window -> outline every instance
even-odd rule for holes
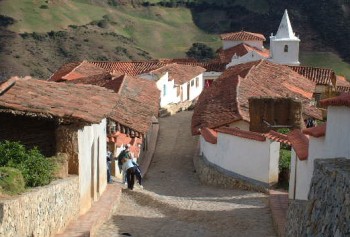
[[[191,83],[191,87],[194,86],[194,80],[192,80]]]
[[[167,95],[166,94],[166,85],[164,83],[163,88],[163,96]]]
[[[199,77],[196,77],[196,87],[199,87]]]
[[[284,48],[284,52],[288,52],[288,45],[285,45]]]

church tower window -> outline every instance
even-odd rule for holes
[[[284,52],[288,52],[288,45],[285,45],[284,48]]]

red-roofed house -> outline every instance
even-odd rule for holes
[[[110,113],[114,110],[119,96],[112,91],[98,86],[57,83],[25,78],[26,79],[12,78],[0,85],[0,140],[18,141],[31,148],[35,146],[47,156],[52,156],[59,152],[68,154],[67,175],[78,175],[79,181],[76,185],[78,196],[78,203],[70,203],[71,197],[57,197],[57,200],[66,200],[62,202],[56,202],[60,210],[68,207],[77,206],[78,213],[67,212],[64,216],[56,216],[56,213],[49,213],[56,219],[60,220],[58,225],[53,228],[63,229],[67,224],[67,222],[90,209],[93,202],[98,200],[107,187],[106,147],[106,120],[110,117]],[[25,226],[31,225],[31,223],[19,223]],[[52,229],[49,233],[54,233],[59,229]],[[33,232],[25,234],[30,236]]]
[[[204,88],[203,73],[206,69],[202,67],[173,63],[154,70],[153,70],[148,73],[140,75],[143,78],[156,81],[157,86],[161,93],[160,98],[160,107],[164,108],[165,107],[170,104],[175,104],[186,101],[192,101],[197,98]]]
[[[199,128],[206,127],[214,129],[224,125],[241,128],[245,130],[249,130],[249,103],[248,99],[252,97],[264,97],[279,98],[290,97],[303,103],[303,114],[308,117],[322,119],[321,112],[314,106],[310,104],[315,86],[313,82],[295,72],[287,66],[272,63],[265,60],[260,61],[237,65],[228,69],[214,82],[212,86],[203,91],[197,102],[192,119],[192,134],[197,135]]]
[[[293,150],[292,148],[291,168],[289,190],[289,199],[308,200],[309,191],[314,168],[314,163],[315,159],[319,159],[338,158],[342,157],[350,159],[350,148],[349,144],[350,136],[350,128],[349,124],[350,112],[350,94],[344,94],[337,97],[321,100],[320,103],[323,106],[328,106],[327,111],[327,123],[316,127],[304,129],[302,133],[287,135],[292,144]]]

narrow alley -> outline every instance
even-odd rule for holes
[[[107,222],[103,224],[97,232],[96,236],[106,237],[119,236],[131,236],[135,237],[146,236],[199,236],[203,237],[216,236],[276,236],[273,227],[271,213],[267,205],[268,201],[267,195],[261,193],[238,190],[232,190],[202,185],[197,176],[193,164],[193,157],[197,150],[197,137],[191,136],[190,131],[191,112],[185,111],[170,117],[160,118],[160,128],[156,151],[149,169],[144,181],[144,189],[142,190],[137,187],[132,191],[124,189],[118,209]]]

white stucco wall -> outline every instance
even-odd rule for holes
[[[238,120],[240,121],[236,121],[230,124],[229,127],[238,128],[242,130],[249,131],[249,122],[242,120]]]
[[[206,142],[202,136],[200,140],[201,148],[201,153],[206,157],[208,161],[224,169],[253,180],[268,184],[276,183],[278,179],[279,142],[272,142],[268,139],[263,142],[242,138],[227,134],[218,133],[218,140],[217,144],[213,144]]]
[[[350,148],[349,144],[350,138],[350,128],[349,124],[350,118],[350,108],[345,106],[329,106],[327,113],[327,119],[326,138],[327,154],[328,158],[340,158],[338,157],[350,158]]]
[[[251,46],[259,49],[263,49],[263,42],[261,41],[234,41],[225,40],[221,41],[223,42],[223,48],[224,50],[229,48],[233,47],[242,43],[244,43]]]
[[[270,36],[270,56],[269,60],[275,63],[289,65],[300,65],[299,58],[299,41],[297,40],[280,40],[282,39],[275,40],[273,35],[271,38]],[[284,52],[284,46],[288,44],[288,52]]]
[[[233,66],[244,63],[250,62],[257,61],[264,58],[263,56],[259,54],[255,51],[251,51],[246,54],[240,57],[237,57],[233,56],[230,63],[226,65],[226,69]]]
[[[84,126],[82,129],[78,130],[79,166],[80,200],[80,210],[81,214],[86,212],[91,206],[92,202],[98,200],[101,194],[105,191],[107,183],[106,151],[106,119],[103,119],[99,124],[95,124],[88,126]]]
[[[176,88],[174,85],[174,80],[169,80],[168,72],[167,72],[159,78],[156,83],[157,88],[160,90],[160,107],[163,107],[171,103],[175,103],[173,102],[176,101],[177,97],[176,92]],[[166,92],[164,95],[164,85],[165,87]]]
[[[192,79],[191,78],[190,85],[190,95],[189,100],[192,100],[198,97],[202,91],[204,87],[204,85],[203,74],[200,74]],[[196,81],[197,79],[195,78],[198,78],[198,85],[197,87]]]
[[[308,159],[301,161],[296,155],[292,148],[291,168],[289,188],[289,198],[292,199],[303,200],[307,200],[314,168],[314,160],[317,159],[327,158],[327,150],[325,143],[325,137],[316,138],[314,137],[310,137],[309,142],[309,151],[308,149],[309,154]],[[295,195],[293,194],[295,189]]]

